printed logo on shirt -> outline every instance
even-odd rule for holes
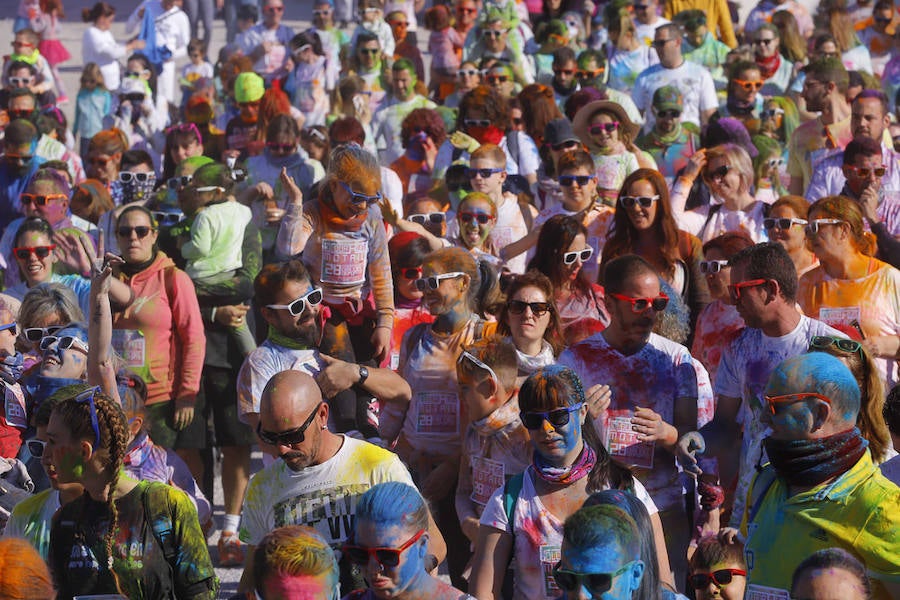
[[[561,559],[561,546],[541,545],[539,553],[544,582],[544,595],[549,598],[556,598],[562,593],[558,587],[552,573],[554,567]]]
[[[19,385],[12,387],[6,385],[4,395],[5,413],[4,417],[7,424],[20,429],[26,429],[28,425],[25,407],[25,397]]]
[[[323,239],[322,246],[321,281],[325,283],[343,285],[358,285],[364,283],[366,274],[368,242],[364,240],[339,240]]]
[[[790,600],[790,595],[787,590],[751,584],[746,591],[745,600]]]
[[[626,465],[652,469],[655,446],[655,442],[644,442],[639,439],[639,434],[632,429],[631,417],[612,417],[607,428],[606,446],[612,456],[617,458]]]
[[[370,484],[356,483],[357,484],[337,485],[329,488],[291,497],[273,505],[274,527],[280,527],[288,525],[305,525],[313,527],[334,547],[347,540],[354,526],[356,506],[359,496],[370,488]]]
[[[472,480],[473,490],[470,496],[471,500],[481,505],[486,505],[493,492],[505,484],[505,468],[503,463],[483,457],[472,456],[470,460],[472,472]]]
[[[459,400],[457,394],[452,392],[420,392],[416,394],[416,404],[417,408],[416,419],[416,432],[424,434],[455,434],[459,432]]]

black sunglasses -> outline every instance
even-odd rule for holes
[[[553,567],[552,574],[559,588],[564,592],[571,593],[579,591],[583,586],[590,592],[592,597],[599,598],[611,589],[614,579],[629,569],[634,561],[628,563],[613,573],[579,573],[561,568],[559,563]]]
[[[117,236],[125,238],[130,238],[133,232],[140,240],[148,236],[155,229],[149,226],[137,226],[133,227],[125,226],[117,228]]]
[[[526,429],[532,430],[536,430],[541,428],[545,420],[551,424],[554,428],[562,427],[568,424],[570,420],[571,413],[580,410],[584,403],[579,403],[572,406],[541,412],[520,412],[520,418]]]
[[[570,187],[575,183],[577,183],[579,187],[584,187],[591,181],[596,179],[596,175],[560,175],[558,178],[559,185],[563,187]]]
[[[503,168],[483,168],[479,169],[471,168],[467,168],[465,171],[465,176],[469,179],[473,179],[477,176],[483,179],[486,179],[490,177],[494,174],[503,172],[506,170]]]
[[[552,304],[548,302],[527,302],[519,300],[510,300],[507,304],[507,309],[510,314],[519,315],[524,314],[526,308],[529,308],[535,317],[541,317],[552,309]]]
[[[185,186],[191,183],[193,175],[184,175],[170,178],[167,181],[167,187],[171,189],[177,189]]]
[[[258,422],[256,432],[261,441],[267,444],[275,446],[284,446],[288,447],[303,443],[305,439],[305,432],[317,415],[322,403],[320,401],[301,426],[284,432],[270,432],[262,429],[261,421]]]

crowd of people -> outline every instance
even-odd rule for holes
[[[299,32],[284,22],[285,0],[143,0],[126,21],[127,40],[113,35],[116,7],[103,1],[84,9],[80,89],[66,90],[58,66],[76,61],[60,40],[61,0],[20,0],[0,89],[0,387],[0,598],[216,598],[220,592],[214,565],[244,567],[236,599],[710,599],[900,599],[900,16],[891,0],[665,0],[357,0],[313,0],[312,26]],[[215,10],[224,9],[227,43],[211,55]],[[214,478],[221,477],[223,516],[213,518]],[[254,447],[262,449],[262,468],[250,467]]]

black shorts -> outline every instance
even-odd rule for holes
[[[175,404],[172,400],[145,406],[145,421],[149,426],[150,436],[154,443],[168,449],[201,449],[206,447],[206,420],[204,413],[202,397],[198,395],[195,407],[193,420],[184,430],[178,431],[174,429],[173,424]]]
[[[211,413],[214,430],[212,445],[217,447],[230,446],[249,446],[257,441],[255,433],[250,427],[239,420],[237,406],[237,371],[233,369],[204,365],[201,380],[201,389],[200,396],[205,398],[205,413],[208,417]]]

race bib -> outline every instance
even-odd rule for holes
[[[459,430],[459,402],[457,394],[450,392],[421,392],[416,395],[417,412],[416,417],[416,432],[424,434],[457,434]]]
[[[835,308],[823,307],[819,309],[819,320],[842,332],[852,339],[861,339],[859,331],[851,324],[854,322],[859,323],[861,311],[859,306],[853,306],[851,307],[833,307]]]
[[[503,463],[486,458],[473,456],[470,460],[472,471],[472,478],[473,490],[470,496],[471,500],[481,505],[486,505],[493,492],[505,484],[505,468]]]
[[[639,440],[637,432],[633,431],[630,417],[612,417],[609,421],[606,438],[606,446],[610,454],[624,464],[652,470],[655,442],[643,442]]]
[[[748,587],[744,596],[745,600],[790,600],[790,595],[787,590],[751,584]]]
[[[143,334],[140,330],[118,329],[114,329],[112,336],[112,347],[122,358],[125,362],[125,366],[144,377],[146,373],[149,373],[149,369],[146,363],[146,348],[145,339]]]
[[[365,282],[368,244],[366,240],[336,240],[324,239],[322,243],[321,281],[325,283],[343,285],[358,285]]]
[[[539,551],[544,583],[544,595],[549,598],[556,598],[561,594],[561,590],[559,589],[553,576],[553,568],[561,559],[561,546],[556,546],[542,545]]]
[[[495,246],[498,250],[503,248],[513,242],[513,231],[512,227],[502,226],[504,227],[496,227],[491,231],[490,236],[493,241]]]
[[[16,385],[15,387],[5,386],[5,396],[4,400],[5,408],[4,415],[6,423],[11,426],[21,429],[27,429],[27,417],[25,407],[25,398],[20,386]]]

